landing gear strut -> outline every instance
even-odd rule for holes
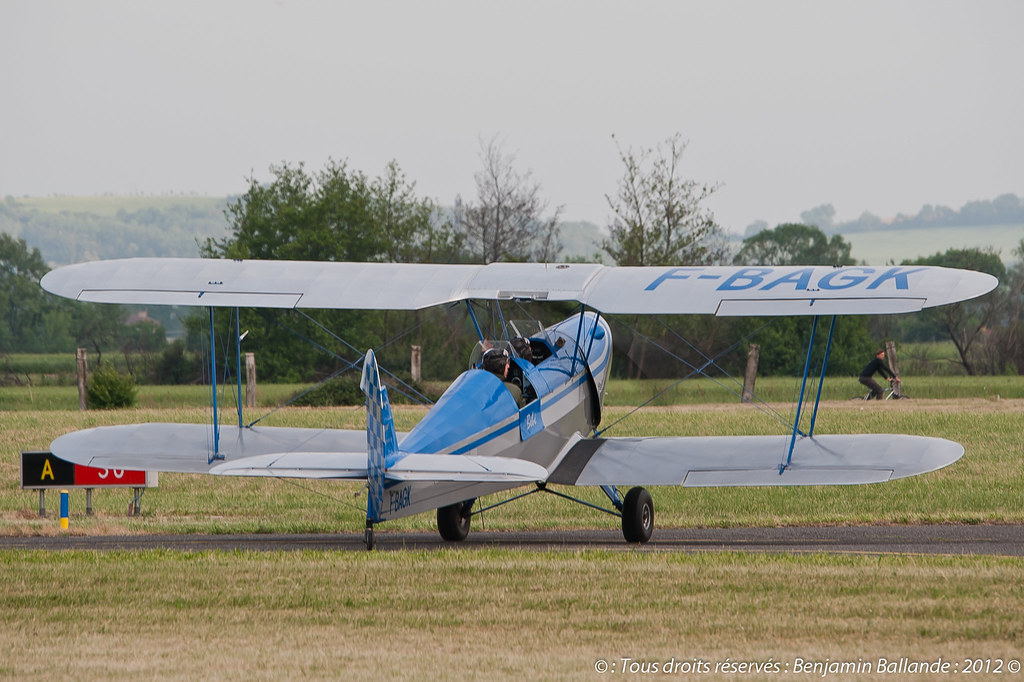
[[[438,508],[437,513],[437,527],[442,538],[447,541],[458,542],[465,540],[470,530],[471,510],[473,499]]]
[[[367,519],[364,535],[364,540],[367,550],[373,550],[375,546],[375,542],[373,522]]]
[[[628,491],[624,499],[621,511],[622,515],[622,529],[625,540],[631,543],[645,543],[652,537],[654,522],[653,500],[648,491],[642,487],[634,487]]]

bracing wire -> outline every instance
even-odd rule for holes
[[[601,430],[595,432],[595,436],[599,436],[670,391],[684,381],[699,376],[704,376],[720,387],[741,398],[742,394],[705,371],[710,367],[716,367],[735,385],[743,385],[717,364],[717,361],[759,333],[771,323],[765,324],[739,340],[713,357],[710,357],[665,324],[660,318],[656,318],[662,325],[701,356],[705,361],[703,365],[698,366],[689,362],[640,332],[635,328],[620,321],[616,318],[610,318],[641,338],[645,342],[662,351],[691,370],[687,375],[674,382]],[[792,422],[784,417],[780,413],[755,395],[755,405],[758,409],[785,426],[791,426]]]

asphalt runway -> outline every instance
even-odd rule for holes
[[[510,532],[473,531],[463,543],[446,543],[434,532],[390,532],[384,527],[376,530],[377,551],[458,549],[466,551],[483,548],[523,549],[536,551],[597,549],[610,551],[653,552],[750,552],[1024,556],[1024,525],[928,525],[924,526],[848,526],[707,529],[655,529],[652,541],[642,545],[627,545],[618,530]],[[94,550],[99,551],[165,549],[187,551],[294,551],[302,550],[365,551],[362,532],[333,534],[168,535],[0,537],[0,549],[75,550]]]

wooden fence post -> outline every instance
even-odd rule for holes
[[[754,395],[754,386],[756,378],[759,358],[759,344],[750,344],[748,351],[748,355],[743,387],[742,398],[742,402],[752,402]]]
[[[256,370],[254,353],[248,352],[244,354],[245,358],[246,376],[246,390],[245,401],[246,407],[256,407],[256,393],[257,389]]]
[[[421,346],[417,345],[411,345],[411,378],[414,383],[419,383],[422,377],[421,372]]]
[[[78,348],[76,352],[78,390],[79,396],[79,407],[80,411],[85,411],[88,409],[87,398],[87,353],[86,348]]]
[[[896,376],[900,375],[898,367],[898,361],[896,349],[894,341],[888,340],[885,344],[887,364],[891,373]],[[902,395],[901,381],[894,382],[895,394],[897,396]]]

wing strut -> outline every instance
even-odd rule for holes
[[[809,437],[813,436],[817,413],[820,405],[821,396],[832,343],[836,324],[836,316],[833,315],[831,321],[819,382],[814,408],[811,419],[808,434]]]
[[[242,396],[241,373],[241,344],[242,338],[240,327],[239,308],[235,306],[234,311],[235,314],[236,340],[235,348],[236,352],[236,380],[237,388],[236,399],[239,429],[243,429],[243,415]]]
[[[836,321],[836,316],[832,316],[820,377],[808,432],[804,435],[799,428],[807,381],[809,376],[814,344],[819,317],[813,316],[811,331],[805,362],[799,397],[793,424],[793,429],[787,454],[785,460],[779,467],[780,476],[790,464],[798,435],[813,436],[813,432],[821,397],[824,379],[833,339]]]
[[[472,303],[468,298],[465,302],[468,311],[475,328],[478,335],[479,340],[482,341],[485,339],[474,311],[473,312]]]
[[[220,460],[224,459],[219,450],[219,421],[217,399],[217,383],[216,378],[217,370],[215,340],[214,311],[214,306],[209,306],[210,346],[210,368],[212,399],[214,448],[212,453],[208,458],[208,463],[212,463],[215,460]]]
[[[779,467],[780,476],[790,464],[797,436],[800,435],[799,426],[805,391],[809,372],[817,326],[818,316],[814,316],[812,322],[810,338],[805,359],[805,363],[799,396],[794,419],[791,439],[786,459]]]

